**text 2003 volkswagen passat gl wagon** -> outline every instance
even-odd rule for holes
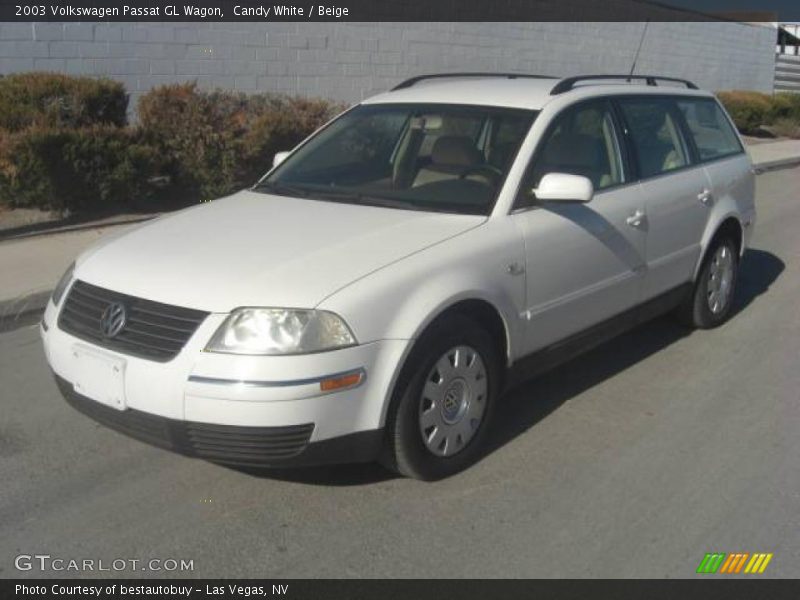
[[[626,82],[620,77],[551,79],[528,76],[449,76],[419,77],[349,109],[288,154],[279,154],[271,171],[251,189],[157,219],[85,251],[57,285],[41,324],[46,354],[62,392],[72,405],[100,422],[151,443],[219,463],[270,467],[379,460],[408,476],[434,480],[460,470],[478,457],[502,390],[521,374],[535,372],[646,318],[675,308],[687,324],[708,329],[729,318],[740,258],[752,234],[755,216],[753,171],[739,136],[715,98],[688,82],[651,77]]]

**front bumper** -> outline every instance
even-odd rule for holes
[[[106,406],[77,393],[71,383],[55,374],[59,390],[70,405],[101,424],[134,438],[171,451],[225,465],[249,467],[290,467],[374,461],[382,449],[383,433],[381,429],[360,432],[316,442],[309,442],[314,429],[314,423],[292,426],[254,427],[219,425],[171,419],[132,409],[121,411]]]
[[[301,356],[241,356],[203,352],[204,345],[226,315],[210,314],[178,354],[168,362],[157,362],[110,350],[72,336],[58,327],[58,310],[51,302],[44,313],[41,330],[47,360],[65,397],[73,406],[100,422],[146,442],[186,454],[228,464],[282,466],[369,461],[376,457],[392,382],[408,343],[403,340],[385,340],[323,353]],[[89,398],[83,388],[75,389],[76,381],[97,380],[80,358],[87,350],[120,363],[123,376],[121,405],[116,409]],[[337,391],[321,392],[320,378],[356,371],[365,373],[359,385]]]

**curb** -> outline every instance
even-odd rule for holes
[[[21,240],[37,237],[82,231],[93,229],[106,228],[127,225],[132,225],[156,218],[165,213],[154,213],[154,214],[124,218],[116,220],[87,222],[86,223],[56,224],[49,226],[36,224],[4,230],[0,230],[0,242]]]
[[[800,165],[800,156],[788,157],[790,158],[775,159],[770,161],[766,161],[752,165],[758,174],[772,170]]]
[[[40,318],[46,307],[50,297],[52,290],[46,290],[27,294],[10,300],[0,301],[0,332],[5,332],[30,323],[34,322]]]

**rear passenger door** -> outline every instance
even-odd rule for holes
[[[626,138],[634,156],[645,204],[647,239],[646,260],[648,269],[643,298],[647,300],[691,280],[701,249],[701,240],[710,212],[710,194],[708,178],[703,166],[693,159],[690,142],[684,135],[682,117],[672,97],[649,96],[622,96],[617,100],[624,123]]]
[[[707,201],[710,206],[731,198],[745,219],[753,216],[754,182],[754,174],[749,160],[732,124],[715,99],[707,97],[684,97],[676,101],[684,117],[694,148],[696,157],[703,163],[710,182],[711,196]]]

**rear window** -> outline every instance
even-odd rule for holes
[[[658,175],[684,167],[689,164],[688,151],[676,118],[677,114],[671,101],[661,98],[642,98],[630,99],[620,99],[620,104],[625,120],[629,127],[639,166],[641,176],[645,178]]]
[[[741,153],[743,150],[733,128],[717,102],[712,99],[697,98],[699,99],[678,99],[677,103],[685,118],[701,160],[709,160]]]

